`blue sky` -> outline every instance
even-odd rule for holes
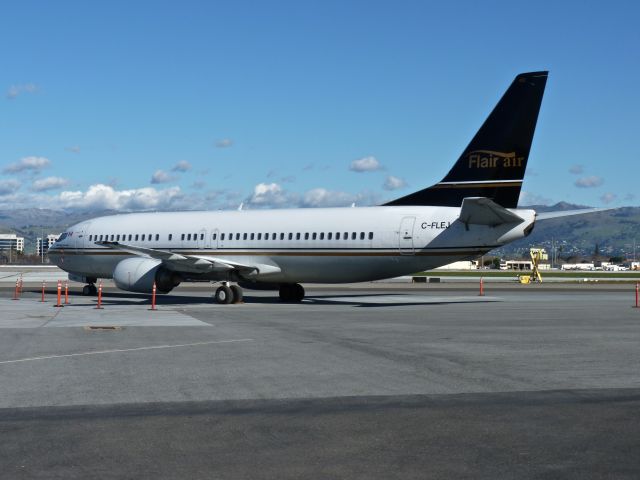
[[[443,177],[517,73],[528,71],[551,70],[530,158],[521,204],[567,202],[596,206],[640,205],[640,154],[635,143],[640,133],[640,9],[635,2],[397,1],[72,2],[22,1],[3,7],[0,128],[0,208],[20,207],[149,209],[234,208],[243,202],[250,207],[373,205],[424,188]]]

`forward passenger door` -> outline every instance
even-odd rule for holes
[[[207,248],[207,244],[209,243],[209,240],[206,229],[201,229],[197,234],[197,239],[196,244],[198,249],[203,249]]]

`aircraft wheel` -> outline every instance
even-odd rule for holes
[[[97,288],[92,284],[88,284],[90,285],[85,285],[82,290],[82,295],[85,296],[95,296],[97,292]]]
[[[305,291],[303,287],[299,284],[296,284],[292,285],[292,300],[296,302],[300,302],[304,299],[305,293]]]
[[[291,296],[292,291],[291,286],[290,284],[281,284],[279,288],[279,295],[280,299],[282,302],[286,302],[291,300]]]
[[[230,304],[233,300],[233,293],[231,289],[227,286],[223,285],[217,289],[214,296],[216,303],[223,304]]]
[[[233,301],[233,303],[238,304],[243,302],[243,292],[242,288],[236,285],[231,285],[233,286],[229,287],[232,293]]]
[[[301,285],[297,284],[281,284],[279,291],[280,300],[284,302],[299,302],[303,299],[305,294],[304,289]]]

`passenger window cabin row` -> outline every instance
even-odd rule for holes
[[[113,234],[99,235],[95,235],[89,235],[89,241],[153,241],[155,236],[155,241],[160,241],[160,234],[121,234]]]
[[[266,240],[297,240],[350,240],[364,239],[373,240],[374,235],[373,232],[339,232],[314,232],[294,233],[290,232],[288,233],[230,233],[212,234],[212,240],[228,241],[239,240],[259,241]],[[146,241],[150,242],[155,240],[156,242],[160,240],[160,234],[94,234],[89,235],[89,241],[114,241],[118,242],[123,241]],[[181,233],[181,241],[191,241],[204,240],[204,233],[185,234]],[[172,241],[174,234],[168,234],[168,241]]]
[[[289,232],[288,234],[282,233],[235,233],[235,238],[233,233],[226,234],[222,232],[219,236],[219,241],[232,240],[247,240],[251,241],[258,240],[291,240],[316,240],[349,240],[350,235],[352,240],[358,240],[373,239],[373,232],[368,232],[368,236],[365,232],[351,232],[351,236],[348,232],[321,232],[319,233],[315,232],[295,233]],[[217,234],[213,233],[212,239],[217,241]]]

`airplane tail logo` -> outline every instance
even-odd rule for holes
[[[516,209],[548,74],[546,71],[521,74],[517,76],[452,168],[442,181],[430,187],[389,202],[385,205],[408,205],[461,206],[463,198],[480,196],[490,198],[501,206]]]

